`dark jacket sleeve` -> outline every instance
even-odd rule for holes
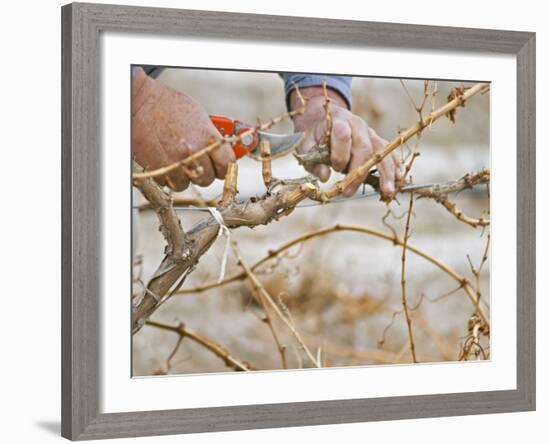
[[[147,75],[153,78],[156,78],[165,69],[162,67],[147,65],[132,65],[131,69],[132,75],[133,75],[135,71],[138,67],[142,67]]]

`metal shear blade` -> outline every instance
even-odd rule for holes
[[[287,134],[276,134],[259,131],[257,131],[260,141],[265,140],[269,141],[271,154],[273,156],[292,151],[303,139],[304,133],[302,132]],[[250,152],[258,157],[260,154],[260,143]]]

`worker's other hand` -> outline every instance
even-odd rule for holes
[[[134,159],[146,170],[152,170],[178,162],[222,137],[211,121],[208,114],[198,102],[186,94],[170,89],[158,81],[148,77],[142,68],[138,68],[132,78],[132,145]],[[172,190],[181,191],[188,187],[190,181],[201,186],[208,186],[215,178],[224,179],[228,163],[235,161],[235,156],[229,145],[225,144],[206,154],[200,156],[195,163],[179,167],[165,175],[156,177],[157,182],[161,185],[168,185]]]
[[[373,154],[382,150],[389,143],[380,137],[375,131],[371,129],[363,119],[349,111],[343,98],[335,91],[327,88],[327,93],[330,99],[329,107],[332,124],[332,130],[330,136],[330,162],[333,169],[339,172],[348,173],[365,163]],[[315,87],[300,88],[301,95],[306,99],[306,108],[304,114],[294,116],[295,130],[305,132],[305,137],[297,151],[301,153],[307,152],[315,146],[322,140],[325,134],[326,116],[324,107],[325,99],[322,87]],[[380,174],[380,189],[385,196],[391,196],[395,190],[395,182],[401,175],[401,162],[396,154],[392,153],[384,158],[377,166]],[[320,178],[323,182],[327,181],[330,175],[330,169],[328,165],[307,163],[303,166],[310,172]],[[353,195],[366,178],[368,171],[343,190],[343,194],[348,197]],[[290,98],[291,109],[298,109],[302,104],[296,92],[292,92]]]

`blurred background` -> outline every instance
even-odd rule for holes
[[[269,262],[256,273],[271,295],[282,300],[306,344],[325,366],[404,364],[411,362],[406,321],[401,309],[401,249],[390,242],[360,233],[338,232],[314,239],[294,247],[279,260]],[[157,310],[150,319],[173,325],[181,322],[192,331],[210,338],[224,347],[235,357],[261,370],[281,369],[281,360],[267,324],[261,320],[263,310],[254,300],[250,282],[239,281],[204,292],[175,295]],[[424,259],[409,253],[406,260],[407,291],[417,355],[419,362],[456,361],[468,332],[467,323],[474,310],[471,302],[461,290],[445,296],[457,287],[456,282]],[[490,93],[475,96],[464,108],[458,108],[455,125],[444,117],[424,131],[411,175],[415,183],[446,182],[482,168],[490,168]],[[222,114],[253,124],[259,119],[265,121],[286,111],[282,79],[277,74],[207,70],[165,69],[157,79],[172,88],[183,91],[197,99],[210,114]],[[393,234],[382,220],[390,207],[394,215],[385,220],[403,237],[408,197],[402,197],[388,205],[372,197],[319,206],[304,206],[296,209],[292,214],[266,226],[233,230],[230,237],[237,241],[244,260],[251,264],[282,244],[306,232],[339,224],[359,225]],[[459,221],[434,201],[421,199],[414,202],[411,243],[473,281],[467,254],[477,266],[484,251],[488,230],[475,229]],[[222,360],[189,339],[184,339],[168,362],[178,340],[176,334],[145,325],[133,338],[133,376],[231,371]],[[353,79],[353,112],[364,118],[378,134],[389,140],[414,123],[418,117],[399,79],[357,78]],[[162,259],[165,243],[159,231],[156,215],[150,211],[142,211],[132,220],[137,233],[134,276],[146,283]],[[218,279],[225,242],[220,238],[204,256],[182,286],[187,289]],[[239,191],[242,196],[261,195],[264,191],[260,163],[246,157],[239,161]],[[449,196],[468,216],[487,217],[489,208],[487,188],[482,187]],[[289,369],[311,366],[293,337],[281,322],[274,321],[276,329],[285,346]],[[305,172],[291,155],[273,162],[274,176],[280,178],[303,177]],[[437,81],[436,107],[443,105],[452,88],[470,83]],[[185,230],[207,217],[208,213],[187,210],[179,213]],[[482,295],[486,311],[490,312],[489,257],[481,276]],[[417,104],[422,100],[424,84],[423,80],[403,80]],[[206,198],[219,196],[223,183],[218,181],[200,192]],[[293,132],[292,121],[286,120],[269,130],[273,132]],[[239,270],[234,255],[229,253],[227,276]],[[141,292],[142,286],[136,280],[133,292]],[[431,97],[424,108],[427,115],[432,105]],[[414,138],[407,143],[411,150],[416,146]],[[192,189],[177,195],[193,196]],[[331,182],[343,177],[333,172]],[[134,205],[144,202],[138,195]]]

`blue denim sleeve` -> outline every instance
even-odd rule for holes
[[[344,76],[330,76],[306,74],[279,73],[285,82],[285,94],[288,107],[288,98],[290,93],[296,85],[301,88],[311,86],[321,86],[326,79],[326,86],[339,92],[347,103],[349,109],[351,109],[352,103],[351,85],[352,81],[352,77]]]

